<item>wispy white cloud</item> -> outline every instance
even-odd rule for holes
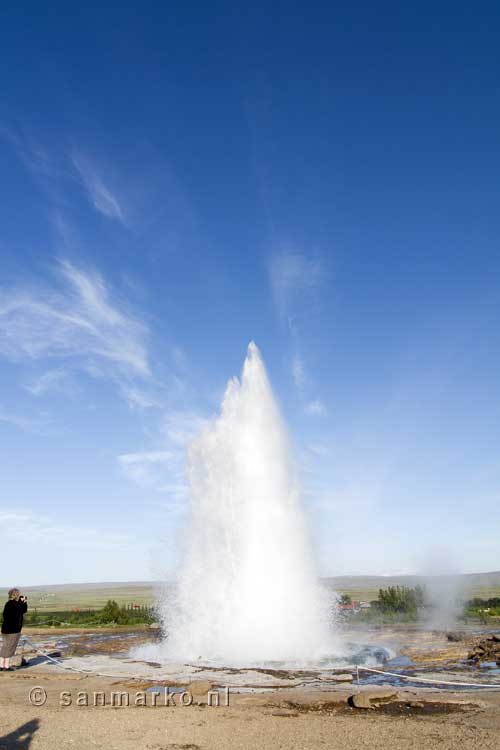
[[[123,473],[127,478],[140,486],[160,492],[167,493],[174,502],[180,503],[185,499],[187,490],[185,471],[186,450],[189,443],[193,438],[203,427],[206,422],[200,415],[190,412],[173,412],[165,416],[160,438],[161,448],[156,450],[137,452],[118,455],[118,462]]]
[[[295,355],[292,360],[292,364],[291,368],[292,372],[292,376],[295,384],[298,388],[302,388],[308,381],[308,377],[306,373],[304,363],[302,359],[299,355]]]
[[[327,444],[320,442],[316,441],[308,444],[307,449],[309,452],[315,456],[322,457],[328,456],[331,452],[330,448]]]
[[[178,456],[173,451],[159,450],[123,454],[117,457],[119,464],[125,476],[140,486],[161,491],[167,491],[173,486],[177,486],[177,481],[173,481],[173,474],[177,480],[178,468]]]
[[[104,181],[99,169],[89,158],[80,153],[73,153],[71,159],[72,163],[78,174],[87,192],[88,196],[90,202],[98,212],[107,217],[125,223],[125,219],[124,210],[117,196]]]
[[[109,183],[114,179],[108,175],[104,177],[105,168],[93,158],[83,151],[74,149],[68,153],[67,148],[45,148],[28,130],[11,128],[0,122],[0,137],[12,146],[18,157],[50,199],[58,205],[65,203],[64,188],[76,183],[82,187],[89,202],[100,214],[126,225],[126,214],[123,203],[116,190],[111,188]]]
[[[163,425],[163,433],[167,442],[171,445],[179,448],[184,449],[190,440],[203,429],[208,421],[198,413],[191,411],[174,411],[165,415]]]
[[[142,409],[157,408],[162,406],[162,401],[154,394],[149,390],[140,387],[134,384],[126,383],[120,383],[120,393],[131,409]]]
[[[0,407],[0,422],[6,423],[30,433],[36,433],[34,434],[44,433],[48,424],[47,420],[42,418],[23,416],[4,409]]]
[[[296,387],[304,394],[312,389],[313,381],[308,372],[303,354],[303,333],[306,326],[318,311],[318,299],[320,290],[328,277],[323,259],[317,254],[308,254],[292,249],[286,249],[271,256],[268,268],[270,285],[277,310],[281,320],[286,322],[290,333],[294,352],[291,363],[291,374]],[[324,414],[324,408],[319,399],[314,398],[303,407],[306,414]]]
[[[31,380],[31,382],[24,385],[24,388],[35,397],[41,396],[50,391],[56,391],[68,394],[78,393],[80,389],[77,384],[73,381],[69,372],[62,368],[45,371],[42,375]]]
[[[269,276],[271,287],[276,305],[281,316],[288,319],[289,326],[293,327],[295,317],[303,313],[302,307],[305,303],[308,307],[315,302],[315,296],[325,279],[325,271],[323,261],[318,257],[312,257],[300,252],[285,250],[272,256],[269,265]]]
[[[91,549],[134,550],[134,540],[129,535],[115,532],[111,530],[104,532],[102,528],[87,528],[63,523],[43,514],[39,514],[29,509],[5,509],[0,511],[0,524],[4,540],[18,540],[24,543],[44,543],[56,546]]]
[[[57,178],[63,173],[60,167],[49,154],[49,152],[29,133],[23,130],[9,127],[4,123],[0,123],[0,137],[11,146],[19,159],[30,172],[40,177]]]
[[[147,347],[148,330],[146,326],[134,318],[112,295],[102,276],[96,273],[85,272],[66,261],[61,261],[58,266],[59,284],[55,287],[17,288],[0,291],[0,353],[12,361],[55,359],[63,359],[95,376],[106,376],[118,379],[145,378],[151,376]]]
[[[187,364],[187,357],[185,353],[181,347],[175,346],[172,350],[172,359],[176,366],[180,369],[184,369]]]
[[[325,404],[319,399],[314,399],[306,404],[304,408],[304,412],[308,415],[317,416],[324,416],[328,413]]]

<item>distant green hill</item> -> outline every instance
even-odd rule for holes
[[[456,588],[464,598],[478,597],[487,598],[500,595],[500,571],[458,575],[434,576],[411,576],[407,575],[397,576],[348,576],[332,577],[324,579],[332,588],[342,593],[348,593],[353,599],[368,600],[376,599],[380,588],[386,589],[390,586],[402,586],[413,587],[418,584],[425,585],[432,585],[432,583],[447,583]]]
[[[57,584],[45,586],[28,586],[22,590],[29,598],[30,607],[42,610],[60,611],[76,608],[100,608],[110,599],[114,599],[119,604],[151,604],[164,588],[164,584],[157,582],[105,582],[101,583]],[[456,587],[462,594],[463,598],[470,598],[474,596],[485,598],[500,596],[500,571],[452,576],[345,576],[324,578],[324,581],[338,592],[349,594],[353,599],[370,601],[377,598],[378,590],[390,586],[412,586],[438,581],[448,582]]]
[[[102,583],[59,584],[44,586],[24,587],[22,592],[27,595],[30,608],[36,608],[40,610],[59,611],[73,609],[95,609],[103,607],[109,599],[115,600],[119,605],[130,604],[149,605],[155,600],[159,585],[152,582],[104,582]]]

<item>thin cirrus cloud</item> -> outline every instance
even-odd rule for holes
[[[118,463],[125,478],[142,488],[167,495],[169,499],[169,508],[181,507],[187,492],[187,486],[184,474],[184,452],[180,447],[172,450],[161,450],[147,451],[123,454],[118,456]]]
[[[122,454],[118,456],[118,462],[124,476],[141,487],[168,494],[174,502],[181,502],[186,498],[187,486],[184,465],[187,445],[204,427],[206,420],[194,412],[190,411],[180,411],[165,414],[159,438],[161,448],[154,450]]]
[[[34,138],[26,132],[7,127],[4,123],[0,123],[0,138],[11,146],[27,170],[36,175],[45,177],[54,178],[60,177],[63,173],[58,165],[56,165],[46,149]]]
[[[313,386],[313,380],[309,375],[302,352],[301,340],[304,327],[309,323],[311,317],[317,312],[319,291],[325,282],[327,275],[323,259],[318,255],[311,255],[293,250],[285,250],[273,255],[268,265],[269,280],[274,301],[281,320],[286,321],[293,343],[294,352],[291,362],[291,375],[296,388],[303,394]],[[314,398],[304,405],[304,414],[322,416],[326,414],[326,407],[320,399]]]
[[[315,416],[325,416],[327,413],[327,409],[324,403],[319,399],[314,399],[306,404],[304,408],[304,412],[308,415]]]
[[[101,275],[86,273],[65,260],[58,263],[59,285],[54,288],[18,288],[6,290],[0,293],[0,354],[13,361],[32,360],[51,360],[62,359],[94,376],[108,376],[119,380],[137,378],[148,378],[151,374],[147,349],[148,329],[127,312],[114,300]],[[43,382],[34,386],[36,390],[45,387]],[[46,374],[46,386],[52,376]]]
[[[131,409],[145,409],[162,407],[163,401],[153,392],[137,386],[137,385],[125,382],[120,384],[120,392],[123,398]]]
[[[296,386],[300,388],[304,387],[308,381],[308,377],[306,372],[304,363],[302,359],[299,355],[295,355],[292,360],[291,368],[292,372],[292,377]]]
[[[23,385],[25,389],[34,396],[38,397],[43,395],[50,391],[58,391],[69,395],[78,393],[80,390],[77,384],[72,380],[71,375],[67,370],[61,368],[47,371],[40,376]]]
[[[0,407],[0,422],[6,423],[30,433],[37,434],[45,434],[50,426],[49,420],[45,417],[27,417],[4,409]]]
[[[134,548],[134,540],[128,535],[112,531],[104,533],[100,530],[67,524],[62,524],[45,515],[36,513],[30,509],[5,509],[0,511],[0,523],[2,527],[4,540],[25,543],[43,543],[58,546],[67,546],[94,549],[120,549],[125,550]]]
[[[0,122],[0,138],[10,144],[23,164],[37,179],[44,178],[43,187],[53,200],[58,192],[55,188],[56,184],[78,181],[84,190],[90,204],[101,214],[110,219],[116,220],[126,225],[126,217],[123,202],[111,188],[109,184],[109,176],[105,179],[103,175],[104,169],[85,153],[75,149],[69,153],[65,150],[49,149],[40,144],[29,132],[8,128]]]
[[[174,452],[167,450],[157,450],[123,454],[118,457],[118,461],[123,472],[126,477],[142,487],[159,490],[161,491],[170,486],[169,481],[171,478],[172,468],[177,469],[177,457]]]
[[[108,218],[118,220],[125,225],[125,217],[124,210],[117,196],[105,182],[98,168],[90,160],[79,153],[73,153],[71,157],[72,163],[80,178],[87,193],[89,201],[97,211]]]
[[[296,318],[304,316],[314,303],[316,296],[325,279],[325,272],[324,265],[320,257],[311,257],[301,252],[286,250],[272,256],[268,268],[270,284],[276,306],[281,317],[287,320],[292,333],[296,326]]]

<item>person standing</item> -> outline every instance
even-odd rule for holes
[[[13,588],[8,593],[8,600],[4,606],[3,615],[3,621],[1,629],[2,637],[2,644],[0,650],[0,671],[15,671],[10,665],[10,659],[15,653],[20,637],[23,624],[23,617],[27,610],[27,598],[20,595],[18,588]]]

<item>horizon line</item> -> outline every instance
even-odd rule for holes
[[[383,579],[398,578],[454,578],[478,576],[500,575],[500,570],[486,570],[488,571],[453,573],[386,573],[382,574],[378,573],[329,575],[324,575],[318,576],[320,580],[325,580],[353,578],[379,578]],[[175,582],[175,579],[164,580],[152,579],[145,580],[122,580],[108,581],[104,580],[94,581],[79,581],[52,583],[29,584],[17,585],[18,588],[32,589],[48,587],[65,586],[100,586],[163,585]],[[8,589],[13,587],[12,584],[0,585],[0,588]]]

